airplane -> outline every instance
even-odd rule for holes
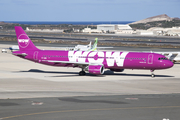
[[[7,48],[3,48],[2,50],[2,54],[3,52],[6,53],[7,53],[7,49],[11,50],[11,52],[14,50],[19,50],[19,46],[15,46],[17,45]]]
[[[91,42],[87,45],[77,45],[73,48],[69,48],[69,50],[78,51],[82,50],[80,51],[86,51],[91,50]]]
[[[15,50],[19,50],[19,46],[15,45],[8,48],[12,51]]]
[[[81,76],[87,75],[85,71],[87,71],[91,74],[97,75],[101,75],[104,74],[104,70],[106,69],[110,69],[112,71],[119,72],[123,72],[125,68],[126,69],[137,69],[150,70],[151,72],[151,78],[155,77],[153,71],[156,70],[171,68],[174,64],[163,55],[155,53],[130,52],[112,51],[76,51],[54,50],[41,50],[36,47],[31,40],[24,31],[21,26],[15,26],[15,30],[19,47],[19,51],[14,51],[12,54],[21,58],[25,59],[42,64],[53,66],[62,67],[78,67],[82,69],[79,73],[80,77]]]
[[[161,54],[165,56],[174,63],[179,62],[180,62],[180,52],[153,52],[156,53]]]
[[[97,51],[97,49],[106,48],[114,48],[112,47],[97,47],[98,39],[99,38],[95,38],[95,42],[94,42],[93,46],[91,46],[91,42],[87,45],[78,45],[73,48],[69,48],[69,50],[78,51]]]

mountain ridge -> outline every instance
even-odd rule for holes
[[[165,14],[161,14],[163,15],[159,15],[151,17],[138,21],[131,23],[129,24],[134,24],[145,23],[159,21],[172,21],[174,19],[180,19],[178,18],[172,18]]]

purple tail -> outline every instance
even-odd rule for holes
[[[21,26],[15,26],[15,30],[16,34],[19,47],[20,51],[33,50],[39,50],[33,43],[25,32],[22,28]]]

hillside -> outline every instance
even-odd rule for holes
[[[3,22],[0,21],[0,25],[12,25],[14,23],[9,23],[5,22],[1,21]]]
[[[144,19],[136,22],[131,23],[129,24],[134,24],[145,23],[159,21],[171,21],[174,19],[172,18],[171,18],[165,14],[160,15],[156,16],[155,16]]]
[[[161,15],[160,15],[152,17],[142,20],[129,24],[133,29],[142,29],[146,30],[152,27],[156,27],[169,28],[173,27],[178,26],[180,27],[180,19],[178,18],[171,18],[165,14]]]

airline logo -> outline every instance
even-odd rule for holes
[[[92,51],[94,52],[74,51],[69,51],[68,54],[68,56],[73,56],[69,58],[69,61],[74,62],[83,62],[96,63],[103,64],[103,63],[105,60],[106,58],[107,66],[111,67],[109,66],[114,66],[116,62],[117,67],[118,66],[122,66],[120,67],[124,66],[124,60],[126,59],[124,59],[127,55],[130,52],[100,52],[102,51],[98,52],[96,52]]]
[[[25,34],[21,34],[18,38],[18,42],[20,47],[25,48],[28,46],[30,41],[28,36]]]

